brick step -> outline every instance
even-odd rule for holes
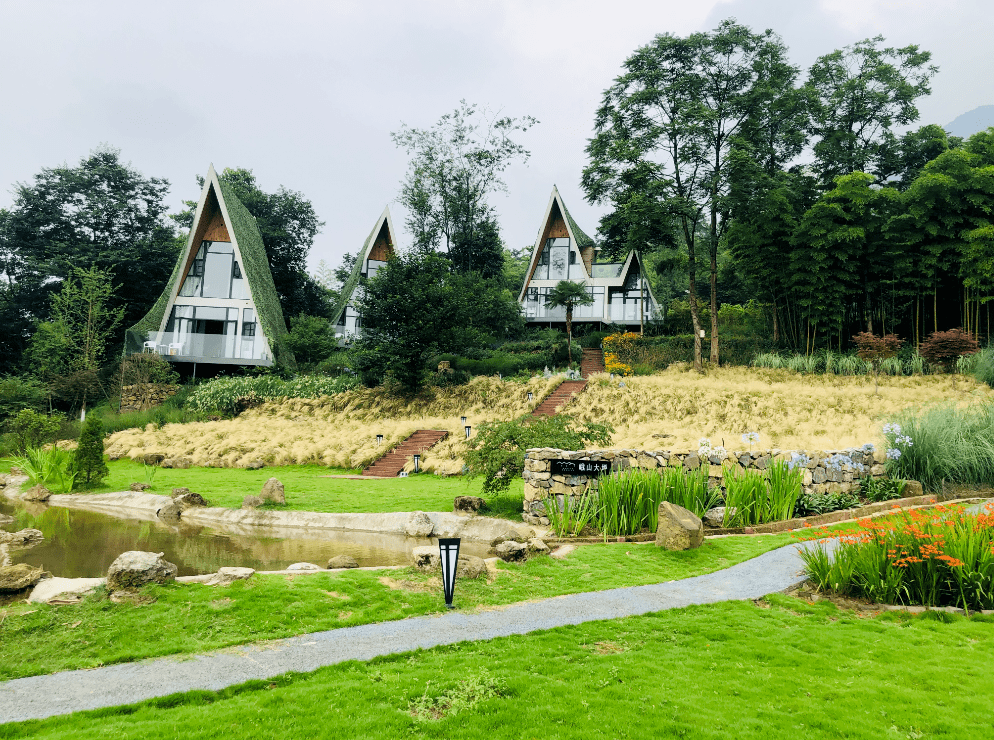
[[[558,386],[550,395],[546,397],[538,407],[534,410],[532,415],[539,416],[543,415],[548,416],[552,416],[556,414],[556,408],[566,404],[578,393],[582,391],[586,385],[585,379],[578,381],[565,381]]]
[[[409,456],[422,452],[432,447],[448,435],[448,431],[440,430],[418,430],[375,461],[361,473],[364,475],[382,477],[395,477],[403,470]]]
[[[584,348],[581,360],[581,377],[586,378],[593,373],[604,372],[606,370],[603,359],[603,351],[599,349],[590,349]]]

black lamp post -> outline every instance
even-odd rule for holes
[[[471,426],[467,425],[466,427],[465,425],[465,431],[466,439],[469,439],[471,434]]]
[[[382,434],[378,434],[377,433],[376,438],[377,445],[381,445],[383,441],[383,436]]]
[[[460,544],[460,538],[438,538],[443,585],[443,590],[447,608],[452,609],[453,605],[454,586],[456,577]]]
[[[420,454],[413,454],[414,468],[414,473],[418,473],[420,469]]]

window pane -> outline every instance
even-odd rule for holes
[[[550,255],[549,279],[554,280],[562,280],[566,278],[566,271],[568,255],[568,248],[560,247],[552,247]]]
[[[230,250],[230,243],[214,243],[208,251],[204,271],[204,282],[202,296],[214,298],[231,298],[231,285],[233,269],[233,255]],[[228,251],[217,252],[215,247],[228,246]]]

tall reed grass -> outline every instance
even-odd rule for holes
[[[743,469],[733,465],[725,465],[723,477],[725,485],[725,512],[724,527],[746,526],[790,519],[802,490],[802,470],[799,466],[791,469],[786,462],[777,460],[765,471]]]
[[[920,412],[908,411],[895,415],[884,428],[889,450],[888,472],[891,477],[920,481],[927,491],[940,491],[943,483],[994,484],[994,403],[987,402],[976,406],[958,407],[952,404],[945,404],[928,408]]]
[[[778,353],[761,353],[756,355],[751,363],[753,367],[772,369],[787,369],[800,373],[808,374],[823,373],[831,375],[850,376],[865,375],[873,371],[872,365],[854,354],[842,354],[828,350],[808,355],[794,354],[785,356]],[[880,374],[892,376],[917,375],[924,374],[929,369],[920,354],[916,352],[906,358],[894,357],[881,360]],[[959,372],[966,373],[971,372],[974,360],[966,360]]]
[[[40,485],[60,493],[70,493],[74,487],[76,475],[73,452],[59,447],[53,444],[47,448],[39,447],[30,447],[22,454],[9,457],[4,462],[23,470],[31,485]]]

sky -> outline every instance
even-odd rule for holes
[[[540,123],[519,138],[532,157],[505,173],[509,192],[492,197],[508,247],[533,245],[553,183],[582,228],[593,235],[604,208],[586,203],[579,185],[595,111],[602,95],[633,51],[661,33],[680,35],[712,29],[730,16],[758,31],[769,27],[781,36],[802,73],[818,56],[879,33],[893,46],[916,44],[931,52],[940,72],[933,80],[931,96],[920,101],[921,123],[947,124],[961,114],[994,101],[994,58],[988,53],[994,6],[989,0],[572,0],[399,2],[207,0],[148,3],[100,1],[64,2],[0,0],[0,85],[4,99],[0,124],[0,207],[11,207],[15,184],[29,182],[41,168],[77,163],[97,146],[120,148],[122,159],[146,175],[169,179],[171,211],[200,196],[195,177],[213,166],[251,168],[264,191],[284,186],[309,197],[324,224],[309,258],[312,268],[321,260],[337,266],[344,252],[357,252],[385,205],[391,207],[401,247],[410,243],[397,197],[408,158],[389,138],[402,123],[425,129],[464,100],[511,117],[533,115]]]

